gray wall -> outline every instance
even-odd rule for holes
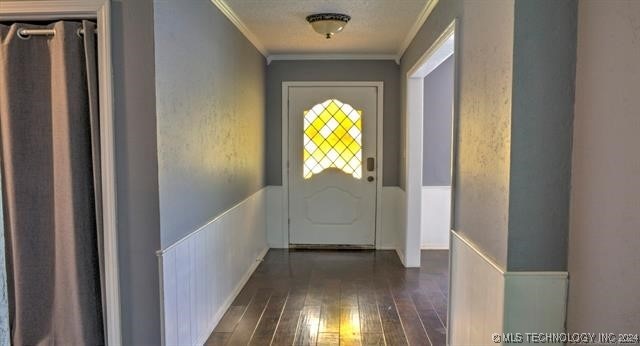
[[[454,57],[451,56],[424,78],[424,98],[423,141],[423,186],[449,186],[451,182],[451,154],[454,77]]]
[[[577,1],[573,0],[519,1],[515,2],[515,16],[511,142],[511,154],[509,206],[508,271],[535,271],[540,270],[563,271],[567,269],[567,244],[569,224],[569,209],[572,129],[574,106],[577,16]]]
[[[159,204],[158,197],[155,97],[154,86],[153,4],[151,0],[113,1],[112,16],[113,63],[115,102],[115,120],[119,253],[120,257],[120,278],[123,345],[160,345],[160,305],[158,263],[155,252],[160,248]]]
[[[400,121],[399,69],[398,65],[392,61],[371,60],[367,61],[349,61],[345,60],[331,61],[273,61],[267,68],[267,185],[282,185],[282,179],[282,120],[282,97],[281,82],[286,81],[380,81],[384,82],[383,156],[383,186],[394,186],[398,185],[399,150],[400,146],[399,139]]]
[[[485,1],[465,1],[460,47],[460,112],[458,122],[456,172],[454,179],[454,229],[472,240],[502,267],[506,267],[508,222],[510,148],[511,132],[511,104],[513,69],[514,0],[489,0]]]
[[[575,44],[575,0],[548,0],[540,1],[518,0],[450,0],[439,2],[403,56],[401,62],[401,100],[406,98],[406,73],[442,33],[455,17],[460,19],[460,30],[456,33],[459,44],[456,59],[458,63],[458,116],[454,125],[454,168],[453,187],[454,193],[453,228],[470,240],[486,255],[503,268],[511,270],[560,270],[566,267],[568,172],[571,131],[572,67],[575,61],[571,52]],[[400,184],[404,188],[405,148],[401,147]],[[405,110],[402,106],[401,144],[405,142],[404,118]],[[546,155],[540,154],[551,146],[557,147],[557,152]],[[544,208],[547,203],[554,208]],[[530,148],[534,144],[542,148]]]
[[[569,270],[570,278],[567,327],[570,332],[602,330],[613,333],[637,333],[640,325],[640,278],[638,274],[640,266],[640,158],[637,151],[640,146],[640,100],[638,93],[640,84],[640,1],[598,1],[586,0],[579,2],[576,95],[573,152],[570,234],[569,243]]]
[[[265,148],[265,59],[223,14],[209,0],[164,0],[155,2],[156,89],[158,132],[158,154],[162,243],[165,248],[239,202],[253,194],[264,186]]]
[[[508,219],[509,168],[510,158],[511,90],[512,72],[514,0],[498,0],[476,1],[448,0],[439,2],[405,53],[401,61],[402,93],[401,99],[405,99],[406,90],[406,73],[442,33],[455,17],[461,19],[461,31],[456,34],[460,45],[456,58],[459,62],[459,112],[455,142],[457,154],[454,163],[454,199],[453,228],[472,241],[489,257],[506,268]],[[404,118],[401,143],[405,143]],[[400,166],[404,169],[405,151],[402,147],[403,161]]]

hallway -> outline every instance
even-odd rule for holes
[[[235,300],[205,345],[339,345],[407,345],[444,345],[448,287],[448,251],[438,250],[422,250],[421,269],[405,269],[394,251],[292,251],[271,249]]]

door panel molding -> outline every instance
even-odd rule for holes
[[[383,163],[383,121],[384,115],[383,108],[384,82],[380,81],[284,81],[282,84],[282,129],[281,145],[282,160],[283,212],[282,218],[285,229],[283,240],[283,248],[290,248],[289,223],[289,157],[289,87],[375,87],[377,91],[377,129],[376,138],[377,154],[376,177],[375,244],[378,248],[379,236],[381,231],[382,199]]]

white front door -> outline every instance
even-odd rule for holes
[[[289,141],[289,227],[290,245],[340,245],[373,246],[375,242],[377,148],[376,144],[377,122],[377,86],[328,86],[314,87],[290,86],[288,91]]]

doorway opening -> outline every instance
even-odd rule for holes
[[[111,38],[111,1],[105,0],[64,2],[4,1],[0,9],[0,24],[5,24],[3,34],[13,37],[2,43],[18,42],[12,48],[28,43],[32,53],[19,55],[12,50],[13,57],[24,56],[19,62],[8,59],[16,69],[6,68],[0,74],[6,77],[26,66],[32,80],[42,80],[42,84],[26,85],[14,82],[12,94],[32,101],[22,108],[8,107],[18,98],[6,97],[4,105],[12,111],[3,112],[3,141],[28,135],[27,130],[17,131],[11,125],[21,121],[22,129],[39,130],[38,137],[51,136],[55,132],[57,150],[45,149],[27,141],[17,140],[26,156],[12,155],[13,159],[41,176],[30,174],[27,178],[34,180],[45,176],[35,190],[23,174],[12,166],[10,173],[3,164],[2,179],[3,199],[0,204],[4,212],[0,230],[3,236],[14,233],[23,236],[20,243],[14,238],[6,239],[11,259],[3,258],[3,273],[16,277],[19,268],[21,279],[12,281],[10,301],[0,304],[0,343],[10,343],[7,331],[14,340],[20,334],[20,340],[73,340],[77,341],[99,339],[103,344],[121,344],[121,313],[117,239],[114,125]],[[61,285],[50,284],[34,287],[26,294],[39,294],[38,300],[16,298],[20,282],[36,282],[50,278],[55,274]],[[48,203],[54,210],[39,210],[36,216],[21,201],[39,199],[42,205],[53,199],[56,203]],[[69,318],[53,333],[46,319],[57,320],[60,312]],[[29,254],[42,249],[49,250],[18,264],[18,252]],[[20,325],[16,321],[18,301],[23,311],[28,311]],[[58,92],[37,92],[50,88],[48,84],[65,85],[65,88],[52,88]],[[35,167],[64,167],[55,174]],[[3,162],[9,162],[9,150],[3,143]],[[48,57],[55,58],[57,68],[50,72]],[[59,245],[66,251],[52,251],[50,245]],[[60,264],[47,263],[52,253]],[[35,226],[22,220],[44,220]],[[2,294],[6,298],[10,290],[5,282]],[[55,159],[37,151],[56,153]],[[35,325],[30,316],[38,316],[40,324]],[[52,126],[54,107],[57,127]],[[55,297],[48,295],[52,289],[57,289]],[[54,53],[46,54],[54,45],[57,49]],[[56,97],[56,106],[49,106],[55,102],[46,97]],[[69,270],[69,266],[76,266],[82,270]],[[52,183],[47,174],[58,179]],[[9,327],[9,310],[13,315]],[[36,116],[26,119],[27,112]],[[93,236],[87,236],[85,230],[90,230]],[[86,322],[90,314],[93,323]],[[96,305],[103,311],[97,314]],[[58,242],[50,241],[56,235]],[[43,120],[45,114],[52,119]],[[10,180],[9,175],[20,178]],[[9,189],[13,192],[9,202]],[[10,260],[13,267],[6,268]],[[5,250],[5,241],[0,246]]]
[[[452,182],[456,104],[456,88],[455,31],[455,20],[407,73],[407,111],[406,132],[407,136],[406,206],[405,265],[409,267],[420,266],[420,250],[423,245],[433,248],[448,249],[449,230],[442,231],[443,227],[449,228],[451,211]],[[438,211],[431,208],[425,211],[425,207],[433,206],[438,203]],[[425,201],[423,197],[424,185],[428,186]],[[436,220],[432,217],[437,214]]]
[[[450,232],[454,207],[454,175],[456,126],[458,110],[458,74],[457,51],[458,41],[456,37],[457,22],[455,19],[407,73],[406,162],[406,210],[405,263],[407,267],[420,266],[420,248],[437,249],[450,249]],[[449,279],[452,273],[449,266]]]

